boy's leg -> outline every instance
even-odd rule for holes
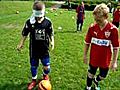
[[[79,31],[79,20],[77,18],[77,23],[76,21],[77,27],[77,31]]]
[[[32,80],[30,84],[28,86],[28,90],[29,90],[33,89],[36,85],[37,74],[37,70],[39,63],[39,59],[37,59],[31,58],[30,60],[31,68]]]
[[[86,90],[91,90],[92,81],[97,70],[97,67],[93,67],[92,65],[89,65],[88,73],[87,78],[87,82],[86,80],[87,83]]]
[[[43,79],[48,80],[49,80],[49,76],[48,75],[50,71],[50,59],[49,55],[45,55],[41,60],[41,61],[43,65]]]
[[[80,26],[80,31],[82,31],[83,21],[81,21]]]
[[[32,79],[37,79],[37,69],[39,65],[39,59],[34,59],[32,57],[30,61],[31,67]]]
[[[95,86],[96,90],[100,90],[99,87],[99,81],[104,80],[102,79],[106,78],[107,74],[108,74],[109,68],[99,68],[100,72],[98,76],[97,74],[97,77],[94,78],[94,82],[96,87]]]

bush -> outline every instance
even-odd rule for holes
[[[99,4],[103,3],[108,4],[109,1],[107,0],[84,0],[85,10],[86,10],[90,11],[94,9],[97,4]],[[70,2],[71,6],[72,9],[76,9],[80,1],[79,0],[75,0],[75,1]],[[112,7],[117,7],[117,2],[115,1],[111,1],[112,5]],[[62,8],[68,8],[68,3],[67,2],[60,7]]]

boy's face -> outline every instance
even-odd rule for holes
[[[93,14],[94,18],[94,19],[96,22],[96,23],[100,24],[98,23],[103,23],[106,18],[105,16],[97,14]]]
[[[39,21],[44,17],[36,17],[37,21]]]

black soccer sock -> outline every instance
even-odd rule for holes
[[[97,81],[101,81],[99,74],[96,79]]]
[[[90,86],[91,88],[92,82],[93,79],[88,77],[87,75],[87,85],[89,88]]]
[[[95,79],[94,77],[94,82],[98,87],[98,82],[101,81],[100,76],[99,78],[99,74]]]
[[[79,24],[77,24],[77,32],[79,29]]]

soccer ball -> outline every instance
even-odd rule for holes
[[[19,14],[19,11],[16,11],[16,14]]]
[[[48,80],[42,80],[38,85],[38,90],[51,90],[52,87],[50,81]]]
[[[73,19],[75,19],[73,15],[72,18]]]
[[[62,26],[61,28],[59,25],[58,30],[62,30]]]
[[[57,13],[55,13],[55,16],[57,16]]]

